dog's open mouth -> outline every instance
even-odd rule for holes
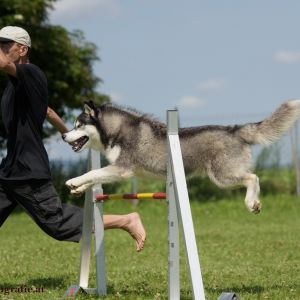
[[[81,137],[75,141],[73,142],[72,143],[72,149],[76,152],[80,151],[85,144],[86,144],[89,139],[87,136],[82,136],[84,137]]]

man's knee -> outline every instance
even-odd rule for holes
[[[65,228],[63,224],[59,223],[49,223],[47,224],[41,224],[40,226],[43,231],[53,238],[59,241],[64,241],[79,242],[81,238],[81,234],[82,230],[81,226],[79,226],[71,228]]]

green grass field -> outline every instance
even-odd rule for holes
[[[261,215],[251,215],[245,208],[242,199],[200,203],[192,202],[192,209],[206,295],[206,299],[216,299],[222,291],[235,291],[242,300],[267,299],[275,300],[300,299],[300,251],[299,247],[300,209],[300,198],[286,196],[276,197],[262,197],[263,209]],[[0,231],[0,299],[61,299],[67,287],[71,284],[76,284],[78,279],[80,247],[78,244],[55,241],[42,232],[23,212],[11,215]],[[167,299],[167,205],[163,202],[145,201],[134,207],[128,203],[113,201],[105,203],[105,213],[126,213],[137,210],[142,217],[147,231],[147,242],[144,251],[136,254],[133,241],[126,233],[119,230],[106,231],[105,243],[108,296],[104,299]],[[182,245],[181,274],[181,299],[191,299],[189,278]],[[40,293],[19,292],[14,290],[21,287],[39,289]],[[94,262],[92,260],[90,285],[94,287],[95,279]],[[81,295],[76,299],[95,299],[91,296]]]

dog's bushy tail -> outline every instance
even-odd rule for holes
[[[269,144],[279,139],[281,135],[291,127],[298,118],[300,113],[300,100],[291,100],[282,104],[271,116],[260,122],[256,123],[250,123],[243,126],[238,130],[238,135],[249,144]]]

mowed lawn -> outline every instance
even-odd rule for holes
[[[263,211],[258,215],[253,215],[246,210],[242,199],[200,203],[192,201],[192,210],[206,295],[206,299],[217,299],[222,291],[234,291],[244,300],[265,299],[296,300],[300,299],[300,198],[281,195],[262,197]],[[9,217],[0,230],[0,299],[61,299],[67,287],[71,284],[76,284],[78,280],[80,249],[78,244],[55,241],[42,232],[24,213],[16,213]],[[143,201],[135,208],[128,202],[112,201],[105,204],[105,213],[127,213],[135,210],[140,213],[147,231],[147,242],[144,251],[136,253],[133,241],[128,234],[119,230],[106,231],[105,243],[108,296],[104,299],[167,299],[167,207],[164,201]],[[192,299],[189,278],[182,244],[181,275],[181,299]],[[90,282],[92,288],[95,283],[94,260],[92,260]],[[39,293],[20,292],[20,287],[38,289]],[[94,299],[94,297],[81,294],[77,299]]]

